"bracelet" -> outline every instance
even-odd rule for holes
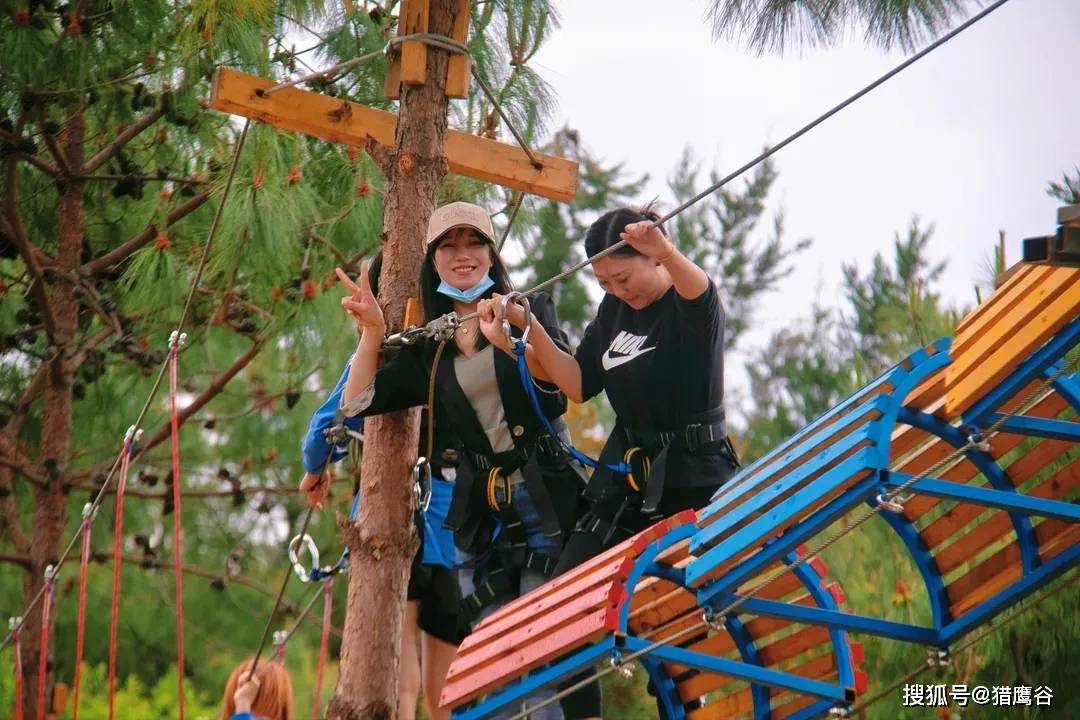
[[[655,258],[656,262],[663,264],[673,256],[677,250],[676,246],[672,242],[668,241],[669,249],[667,253],[661,257]]]

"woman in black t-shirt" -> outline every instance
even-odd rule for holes
[[[701,508],[737,468],[737,460],[724,428],[723,391],[724,312],[714,282],[668,240],[662,229],[654,226],[655,213],[624,208],[606,213],[590,227],[584,244],[589,258],[625,239],[626,244],[593,264],[595,275],[606,294],[573,357],[564,351],[534,322],[525,357],[536,378],[553,381],[572,401],[581,402],[605,391],[616,416],[616,422],[585,492],[594,510],[579,523],[559,561],[556,574],[577,565],[658,520],[682,510]],[[599,695],[595,691],[574,694],[563,703],[566,718],[599,716]],[[499,297],[480,304],[481,327],[492,342],[506,349],[496,322]],[[509,320],[520,327],[525,323],[521,307],[509,305]],[[610,467],[627,463],[634,472],[625,474]]]

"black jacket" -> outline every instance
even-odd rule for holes
[[[522,385],[515,359],[497,349],[494,353],[495,372],[506,420],[518,457],[510,461],[501,455],[495,463],[511,471],[520,467],[525,475],[526,485],[538,507],[547,534],[567,537],[583,507],[581,496],[583,477],[563,453],[537,452],[537,441],[546,433]],[[457,348],[448,342],[437,367],[433,419],[436,429],[448,424],[464,450],[458,467],[453,504],[446,524],[455,530],[455,541],[462,549],[475,554],[486,548],[495,520],[486,502],[486,470],[476,467],[476,456],[490,459],[495,456],[487,436],[456,376],[453,359]],[[430,377],[438,343],[422,341],[404,348],[376,372],[374,400],[360,415],[368,416],[426,404]],[[551,297],[544,292],[529,297],[533,313],[555,342],[566,348],[568,339],[559,326]],[[548,419],[555,421],[566,412],[566,397],[553,386],[541,383],[540,405]]]

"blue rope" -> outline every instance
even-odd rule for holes
[[[513,352],[517,359],[518,370],[526,393],[531,403],[535,413],[548,433],[558,442],[565,452],[584,466],[595,469],[599,467],[603,467],[613,472],[625,474],[632,472],[632,467],[624,462],[613,464],[602,463],[591,458],[570,444],[564,441],[542,410],[534,383],[525,358],[526,346],[522,339],[517,339],[512,346]]]

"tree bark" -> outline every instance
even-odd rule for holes
[[[413,499],[411,470],[417,455],[419,412],[415,410],[371,418],[366,426],[361,489],[363,500],[357,523],[342,523],[342,540],[350,549],[349,584],[339,679],[326,716],[334,720],[384,720],[396,717],[400,641],[410,563],[419,543],[412,523]],[[423,260],[425,231],[447,168],[442,148],[447,124],[448,101],[444,89],[449,54],[429,46],[426,85],[402,88],[395,149],[386,164],[387,188],[384,207],[383,258],[379,300],[392,330],[400,326],[407,298],[417,296],[417,281]],[[430,0],[429,32],[450,35],[457,3],[450,0]]]
[[[53,366],[45,385],[40,447],[38,465],[45,469],[45,484],[34,487],[34,505],[30,551],[30,570],[24,581],[24,602],[29,603],[41,587],[46,566],[58,561],[65,527],[67,498],[64,487],[70,463],[73,401],[72,374],[66,362],[76,351],[79,309],[75,285],[71,283],[52,283],[48,290],[48,302],[55,313],[54,348],[49,362]],[[83,182],[69,178],[62,181],[59,204],[58,245],[56,264],[62,273],[76,273],[80,264],[84,207]],[[43,603],[39,603],[23,623],[24,688],[34,688],[36,692],[26,692],[25,717],[36,717],[36,693]],[[73,173],[81,173],[83,164],[85,121],[82,108],[76,106],[68,121],[63,141],[67,164]],[[49,657],[45,699],[48,704],[52,696],[54,662]],[[49,627],[49,648],[54,628]]]

